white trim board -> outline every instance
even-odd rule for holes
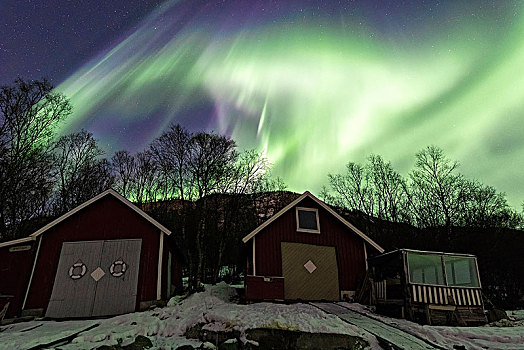
[[[37,262],[37,260],[39,256],[40,248],[43,237],[43,236],[39,238],[39,240],[36,253],[34,259],[32,268],[26,291],[23,302],[22,307],[22,311],[23,309],[24,311],[29,292],[31,286],[34,273]]]
[[[243,243],[246,243],[257,234],[262,230],[281,216],[296,205],[305,198],[308,197],[310,198],[340,221],[381,253],[385,250],[381,247],[370,238],[357,228],[342,217],[337,213],[330,207],[325,203],[316,197],[308,191],[305,191],[302,195],[282,209],[278,213],[273,216],[242,239]]]
[[[0,243],[0,248],[3,247],[14,245],[21,243],[30,242],[36,240],[36,238],[34,237],[24,237],[26,238],[22,238],[4,242]]]
[[[253,236],[252,247],[252,257],[253,271],[253,275],[256,276],[256,253],[255,248],[256,250],[255,243],[255,239]]]
[[[297,232],[315,233],[320,234],[320,226],[318,209],[316,208],[300,207],[295,207]],[[301,228],[300,225],[299,215],[299,211],[304,211],[313,212],[315,213],[317,229],[313,229]]]
[[[161,298],[162,275],[163,262],[164,242],[164,232],[160,231],[159,250],[158,262],[157,273],[157,300],[160,300]],[[169,285],[170,281],[168,281]]]
[[[54,226],[88,206],[107,195],[113,195],[117,199],[133,210],[145,219],[166,234],[170,236],[171,231],[166,228],[151,217],[113,189],[109,189],[105,191],[87,201],[68,212],[43,227],[37,231],[30,235],[30,237],[37,237],[49,229]]]

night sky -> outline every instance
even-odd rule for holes
[[[85,128],[95,134],[109,154],[119,149],[142,150],[174,120],[194,130],[207,129],[231,135],[241,147],[262,149],[274,165],[275,174],[282,176],[290,189],[318,191],[327,181],[326,173],[342,171],[348,161],[362,161],[371,153],[380,154],[404,175],[413,166],[415,153],[430,144],[440,146],[449,157],[460,162],[462,173],[507,193],[511,204],[519,207],[524,197],[524,2],[519,0],[489,1],[373,1],[233,1],[41,1],[1,0],[0,5],[0,84],[9,84],[18,76],[28,79],[46,77],[73,102],[74,114],[62,128],[63,133]]]

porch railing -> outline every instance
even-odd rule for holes
[[[410,284],[411,292],[411,296],[412,302],[417,303],[445,305],[470,306],[482,306],[482,300],[481,289],[476,287],[468,287],[437,286],[418,284]]]

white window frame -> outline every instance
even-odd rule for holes
[[[318,209],[314,208],[298,207],[296,207],[296,218],[297,232],[315,233],[320,234],[320,229],[319,218]],[[299,213],[298,215],[299,210],[304,211],[306,211],[315,212],[317,225],[317,229],[315,230],[311,229],[301,228],[299,224]]]

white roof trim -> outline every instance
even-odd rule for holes
[[[316,203],[326,210],[367,242],[381,253],[385,250],[381,247],[370,238],[353,225],[346,220],[337,213],[330,207],[325,203],[316,197],[308,191],[305,191],[302,195],[292,202],[285,207],[249,234],[241,240],[245,243],[270,224],[296,205],[306,197],[313,199]]]
[[[22,238],[4,242],[0,243],[0,247],[4,247],[18,244],[32,241],[36,240],[36,238],[34,237],[24,237],[26,238]]]
[[[51,222],[29,236],[35,238],[37,237],[52,227],[63,221],[74,214],[105,196],[109,194],[113,195],[116,198],[126,205],[163,232],[170,236],[171,231],[166,228],[151,217],[113,189],[109,189],[105,191],[87,201],[68,212]]]

